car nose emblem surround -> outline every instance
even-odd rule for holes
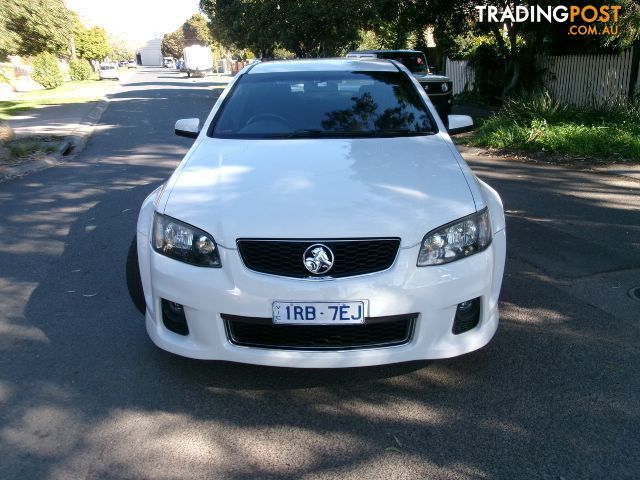
[[[325,245],[321,244],[313,244],[306,249],[303,255],[303,262],[306,269],[311,273],[318,275],[324,274],[330,271],[334,263],[334,255],[331,249]]]

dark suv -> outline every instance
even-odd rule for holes
[[[431,74],[424,53],[416,50],[363,50],[350,52],[345,56],[352,59],[367,58],[374,58],[389,59],[398,61],[410,70],[427,93],[439,114],[445,123],[447,118],[451,111],[453,97],[452,92],[452,83],[448,77],[439,75]]]

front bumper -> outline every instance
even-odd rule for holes
[[[275,277],[249,271],[242,263],[236,249],[219,248],[223,269],[200,268],[181,263],[158,254],[151,249],[148,235],[138,231],[138,253],[147,306],[146,319],[147,331],[155,344],[166,350],[186,357],[285,367],[318,368],[354,367],[457,356],[481,348],[492,338],[498,326],[498,300],[505,260],[505,234],[503,230],[494,234],[492,244],[484,251],[462,260],[439,266],[416,268],[419,246],[400,249],[395,263],[390,270],[365,276],[321,281]],[[335,301],[368,300],[370,318],[417,313],[413,334],[408,343],[395,346],[349,350],[288,350],[239,346],[230,341],[221,314],[249,317],[271,317],[271,305],[274,300],[301,301]],[[477,297],[481,298],[480,323],[473,329],[458,335],[451,333],[457,304]],[[161,298],[183,304],[190,334],[183,336],[172,332],[163,325],[160,305]]]
[[[446,120],[446,116],[450,114],[451,112],[453,101],[453,96],[450,92],[445,94],[432,94],[428,93],[429,98],[440,115],[443,121]]]

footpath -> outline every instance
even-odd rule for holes
[[[16,139],[35,137],[56,137],[62,139],[57,149],[52,153],[12,164],[0,164],[0,181],[21,176],[53,166],[74,156],[82,150],[95,126],[99,121],[108,104],[106,96],[99,99],[84,102],[53,105],[45,105],[31,109],[10,118],[4,122],[11,128]],[[134,76],[136,72],[132,72],[119,80],[115,89],[111,89],[106,95],[110,95],[119,90],[124,83]]]

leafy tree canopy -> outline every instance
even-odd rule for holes
[[[179,58],[182,56],[182,52],[186,44],[182,28],[180,28],[173,32],[164,35],[162,41],[161,49],[164,56],[170,56],[175,58]]]
[[[347,49],[356,45],[360,38],[359,30],[369,25],[375,15],[374,4],[383,0],[345,0],[338,2],[329,2],[321,0],[269,0],[257,2],[252,0],[201,0],[201,7],[211,20],[211,30],[214,37],[224,45],[250,50],[263,57],[272,57],[275,48],[283,48],[294,53],[299,57],[331,56],[341,54]]]
[[[62,0],[0,0],[0,57],[5,57],[12,54],[31,56],[46,51],[55,53],[67,50],[71,28],[70,15]]]
[[[207,46],[212,45],[214,41],[211,35],[208,23],[205,17],[198,13],[191,17],[179,28],[175,31],[164,35],[162,42],[162,51],[164,56],[171,56],[175,58],[180,58],[185,47],[191,45],[200,45]]]
[[[85,59],[92,60],[101,61],[111,54],[111,49],[107,37],[107,32],[101,27],[95,26],[88,29],[82,27],[75,35],[75,46],[78,56]]]
[[[206,19],[202,14],[196,13],[189,18],[182,26],[182,30],[186,44],[191,45],[195,44],[200,45],[207,46],[212,44],[213,40],[210,32],[208,23]]]
[[[115,37],[109,37],[109,43],[111,51],[109,55],[112,60],[117,61],[122,61],[131,59],[135,58],[135,52],[130,46],[127,42],[122,39]]]

